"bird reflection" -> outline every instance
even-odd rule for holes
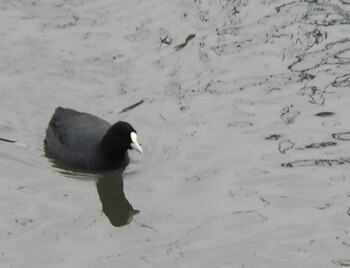
[[[98,193],[102,204],[102,209],[104,213],[108,218],[112,225],[117,227],[125,225],[131,222],[135,214],[139,213],[139,210],[134,210],[132,206],[126,198],[123,189],[123,180],[121,172],[114,172],[101,176],[98,180],[96,184]]]
[[[126,225],[132,221],[134,215],[138,214],[141,211],[137,210],[134,210],[132,206],[126,198],[123,187],[123,178],[122,174],[123,170],[116,171],[103,173],[87,173],[83,171],[69,168],[56,161],[52,160],[53,166],[58,169],[59,172],[65,176],[76,179],[92,179],[97,181],[96,185],[99,197],[102,204],[102,209],[104,213],[108,218],[112,225],[118,227]]]

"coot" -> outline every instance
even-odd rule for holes
[[[142,154],[142,149],[139,144],[137,138],[137,133],[133,127],[127,122],[120,121],[112,125],[106,121],[100,118],[90,114],[76,111],[72,109],[58,107],[50,120],[46,133],[46,137],[44,142],[46,155],[51,158],[70,167],[74,168],[90,170],[108,170],[124,168],[128,165],[129,161],[127,150],[134,149]]]

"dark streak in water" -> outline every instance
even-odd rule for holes
[[[313,143],[305,146],[305,148],[310,149],[316,149],[332,146],[334,146],[338,144],[334,142],[323,142],[321,143]]]
[[[298,167],[317,166],[328,166],[341,165],[350,163],[350,157],[346,158],[332,159],[313,159],[301,160],[297,160],[292,162],[282,163],[281,166],[284,167]]]
[[[147,228],[152,230],[156,232],[158,232],[156,229],[150,226],[143,224],[142,223],[141,227]]]
[[[335,260],[331,262],[339,266],[346,267],[350,267],[350,258],[349,260],[343,259],[339,259],[341,260]]]
[[[330,84],[334,87],[349,87],[350,85],[350,75],[345,75],[343,76],[338,77]]]
[[[228,123],[227,127],[229,128],[234,127],[241,128],[253,126],[254,125],[250,122],[244,121],[236,121],[234,122]]]
[[[267,137],[265,137],[265,140],[277,140],[281,138],[283,136],[278,134],[277,134],[273,134]]]
[[[280,5],[282,6],[275,7],[275,8],[277,12],[278,13],[279,13],[281,9],[289,5],[295,4],[297,1],[295,1],[288,3]]]
[[[256,214],[261,218],[262,222],[266,222],[264,221],[268,220],[268,217],[265,216],[255,210],[247,210],[245,211],[236,211],[232,213],[231,214],[231,215],[244,214]]]
[[[270,205],[270,202],[265,199],[262,197],[260,197],[260,200],[266,205]]]
[[[310,74],[303,71],[304,72],[301,72],[300,76],[300,80],[302,81],[306,80],[309,81],[314,79],[315,77],[315,75]]]
[[[333,116],[336,114],[332,112],[321,112],[314,115],[320,117],[326,117]]]
[[[298,72],[302,73],[309,70],[314,70],[321,66],[326,64],[331,65],[349,64],[350,60],[348,58],[344,59],[338,56],[350,50],[349,44],[350,42],[350,38],[344,38],[344,39],[327,44],[324,49],[313,52],[308,54],[297,56],[297,60],[288,67],[292,72]],[[344,78],[339,78],[338,81],[334,81],[333,84],[335,86],[342,86],[347,84],[348,80],[346,76],[342,77]]]
[[[33,220],[28,218],[24,218],[22,219],[17,219],[16,218],[15,223],[19,224],[23,226],[27,226],[29,224],[33,223]]]
[[[341,243],[345,246],[350,247],[350,243],[344,241]]]

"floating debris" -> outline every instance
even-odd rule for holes
[[[174,47],[175,51],[177,51],[184,48],[188,43],[188,42],[196,36],[195,34],[190,34],[190,36],[189,34],[185,40],[185,42],[178,45]]]
[[[11,143],[12,143],[18,146],[28,148],[29,146],[25,144],[18,142],[17,141],[4,138],[0,138],[0,141]]]
[[[119,112],[119,113],[123,113],[131,110],[138,106],[144,102],[143,98],[142,100],[141,100],[138,102],[127,107],[126,107]]]
[[[161,44],[170,45],[172,44],[173,40],[174,39],[172,39],[167,36],[163,38],[161,36],[160,40]]]

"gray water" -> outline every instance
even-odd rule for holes
[[[0,2],[0,137],[16,141],[27,146],[0,141],[0,212],[0,267],[337,267],[350,266],[350,176],[348,171],[350,162],[349,80],[350,42],[349,36],[350,2],[345,0],[303,1],[217,1],[141,1],[93,0],[15,1]],[[119,120],[129,121],[136,129],[145,154],[130,153],[131,163],[122,175],[118,172],[95,174],[78,173],[57,167],[44,156],[43,143],[47,124],[56,106],[68,107],[97,115],[113,123]],[[123,109],[142,100],[139,106],[121,113]]]

